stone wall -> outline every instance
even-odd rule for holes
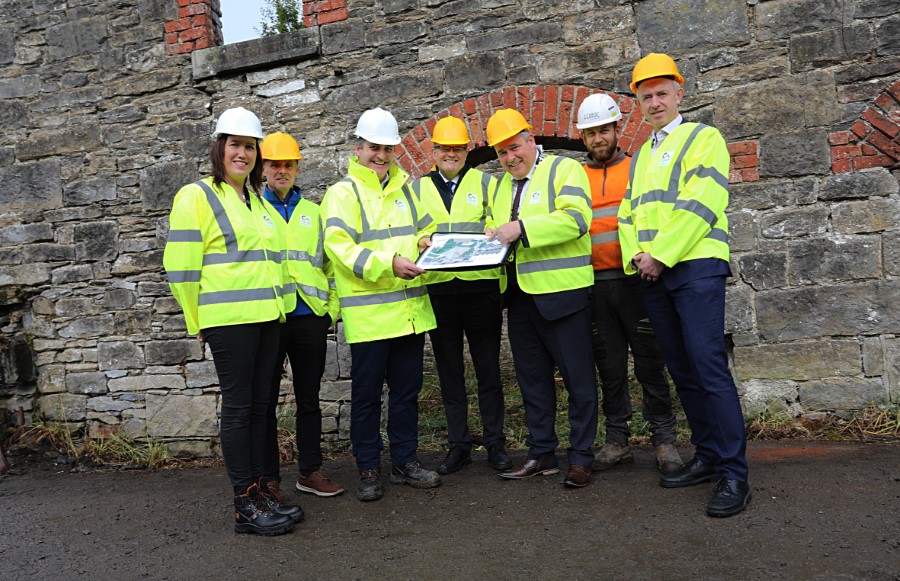
[[[666,50],[676,58],[686,79],[685,115],[721,128],[732,156],[730,215],[734,274],[728,293],[727,330],[747,415],[769,410],[805,415],[900,402],[900,227],[897,162],[900,157],[900,6],[893,0],[576,0],[569,2],[494,0],[356,0],[307,3],[305,17],[318,25],[275,37],[220,47],[218,0],[5,0],[0,39],[0,326],[0,406],[41,414],[99,434],[120,429],[202,453],[215,444],[218,391],[210,354],[186,332],[160,266],[169,206],[178,187],[207,173],[209,137],[217,114],[229,107],[243,105],[259,114],[267,131],[284,130],[298,137],[304,152],[299,184],[315,199],[342,174],[351,150],[349,136],[361,111],[379,104],[396,114],[404,137],[401,161],[415,176],[428,169],[429,133],[436,119],[450,113],[465,118],[477,142],[473,159],[491,157],[481,138],[486,118],[499,106],[515,106],[535,122],[539,139],[547,146],[577,156],[578,136],[572,121],[579,102],[593,90],[615,94],[628,115],[623,142],[633,149],[648,134],[627,88],[631,67],[643,53]],[[346,440],[348,406],[347,345],[333,340],[323,395],[328,440]]]

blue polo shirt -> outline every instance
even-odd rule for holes
[[[302,198],[301,191],[296,185],[288,192],[283,201],[278,197],[277,193],[265,186],[263,196],[280,214],[284,218],[285,222],[289,222],[291,216]],[[312,310],[305,301],[304,296],[298,292],[297,306],[293,311],[287,314],[288,317],[293,317],[313,314]]]

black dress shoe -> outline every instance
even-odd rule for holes
[[[437,470],[438,474],[445,475],[453,473],[458,471],[465,466],[472,462],[471,453],[458,446],[453,446],[449,451],[444,461],[439,466]]]
[[[751,491],[748,483],[733,479],[722,478],[716,484],[713,495],[707,505],[707,515],[714,517],[727,517],[732,516],[741,512],[745,509],[751,498]]]
[[[506,479],[520,479],[529,478],[538,475],[550,475],[558,473],[558,462],[554,453],[550,452],[535,459],[526,459],[526,461],[511,471],[499,473],[499,476]]]
[[[694,458],[681,469],[671,474],[663,475],[660,479],[660,486],[667,488],[675,488],[691,486],[712,480],[716,478],[717,474],[713,465],[704,463]]]
[[[491,467],[497,470],[508,470],[513,466],[512,461],[503,443],[497,443],[488,446],[488,462]]]

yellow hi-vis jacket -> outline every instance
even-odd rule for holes
[[[522,224],[524,233],[515,252],[515,264],[518,286],[528,294],[543,294],[593,286],[593,270],[591,266],[591,239],[587,235],[591,218],[591,199],[588,178],[581,164],[572,159],[556,156],[545,156],[535,169],[521,204],[518,219]],[[513,177],[507,172],[494,192],[492,209],[494,221],[498,227],[509,221],[514,193]]]
[[[287,225],[287,265],[289,274],[299,296],[298,300],[303,300],[317,316],[329,314],[333,324],[337,319],[339,310],[338,299],[334,289],[334,281],[333,266],[324,251],[324,226],[321,221],[320,207],[310,200],[301,199],[295,208]]]
[[[728,177],[730,159],[725,140],[716,128],[696,123],[681,123],[665,138],[654,154],[649,139],[634,156],[631,164],[629,185],[618,213],[618,228],[625,272],[629,274],[636,272],[630,261],[638,253],[647,252],[670,268],[683,261],[704,258],[729,260],[728,221],[725,212],[729,200]]]
[[[397,166],[390,166],[388,183],[383,189],[377,175],[373,170],[359,164],[356,155],[350,159],[347,176],[330,187],[324,196],[321,207],[325,221],[324,248],[334,266],[334,274],[347,343],[365,342],[427,332],[437,326],[422,276],[406,281],[393,274],[393,258],[398,255],[415,261],[418,256],[418,240],[434,232],[434,223],[428,214],[421,211],[410,187],[406,183],[409,175]]]
[[[456,187],[449,212],[432,178],[427,175],[412,182],[411,187],[420,203],[422,210],[431,216],[435,223],[437,233],[447,232],[483,234],[486,228],[491,224],[490,194],[496,189],[497,178],[470,167]],[[457,278],[463,280],[500,279],[500,272],[499,268],[454,272],[431,271],[424,276],[427,284],[444,282]]]
[[[163,259],[171,291],[183,310],[188,332],[197,335],[202,329],[230,325],[278,320],[284,322],[286,312],[294,309],[296,294],[292,283],[286,283],[288,274],[285,260],[285,223],[273,207],[258,195],[250,194],[250,211],[227,182],[214,188],[212,177],[184,186],[176,195],[170,215],[170,228]]]

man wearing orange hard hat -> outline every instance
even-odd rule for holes
[[[286,354],[290,362],[296,407],[296,439],[298,463],[298,479],[294,485],[297,490],[323,497],[334,496],[344,492],[344,487],[331,481],[322,469],[323,457],[321,445],[322,416],[319,402],[320,382],[324,373],[328,330],[338,317],[337,297],[329,288],[333,275],[333,268],[323,251],[323,227],[318,204],[303,197],[300,189],[295,183],[302,157],[297,141],[289,134],[278,132],[265,136],[260,145],[265,181],[264,196],[287,222],[287,264],[291,280],[286,290],[296,294],[296,306],[280,326],[280,342],[267,415],[266,452],[264,469],[270,490],[277,499],[281,497],[279,457],[276,410]]]
[[[504,403],[499,362],[502,324],[502,311],[499,267],[482,270],[447,272],[434,271],[428,274],[428,290],[437,324],[430,334],[446,416],[449,448],[447,455],[436,471],[440,474],[451,474],[470,464],[473,439],[468,426],[468,401],[464,370],[463,337],[467,339],[478,384],[478,402],[483,428],[482,443],[487,451],[489,465],[496,470],[506,470],[513,465],[505,447],[504,422]],[[412,188],[428,213],[436,223],[436,231],[483,234],[491,217],[490,198],[497,186],[495,178],[466,164],[470,136],[464,121],[451,115],[438,120],[433,132],[435,170],[412,183]]]
[[[746,457],[746,437],[741,406],[729,367],[724,332],[725,282],[731,274],[729,264],[728,220],[725,211],[728,204],[729,153],[722,135],[714,127],[685,121],[678,109],[684,94],[683,78],[671,56],[652,53],[639,60],[633,71],[631,89],[635,92],[644,117],[653,128],[652,136],[633,157],[628,190],[618,212],[619,232],[625,273],[637,273],[643,281],[643,299],[655,334],[691,426],[695,455],[680,471],[661,476],[660,485],[671,489],[712,481],[716,483],[707,507],[708,516],[728,517],[743,511],[751,498]]]
[[[508,309],[508,330],[517,378],[523,398],[528,429],[528,454],[523,464],[499,475],[510,480],[557,473],[556,396],[554,370],[558,367],[568,392],[568,414],[570,429],[567,470],[563,484],[570,487],[583,487],[589,485],[594,455],[592,446],[596,436],[598,416],[598,398],[591,344],[590,292],[593,282],[589,229],[591,218],[590,186],[584,168],[574,159],[544,154],[531,131],[532,127],[517,110],[500,109],[490,118],[486,127],[488,144],[494,148],[505,173],[494,195],[492,208],[495,226],[486,233],[502,242],[514,246],[514,258],[506,264],[507,284],[505,299]]]

